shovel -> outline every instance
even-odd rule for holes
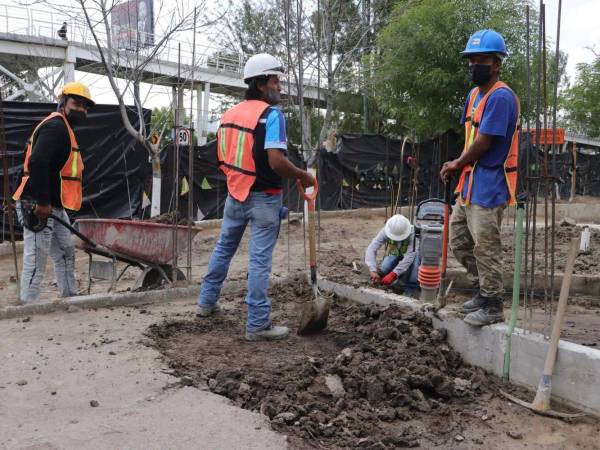
[[[575,260],[577,256],[579,247],[579,239],[573,239],[571,245],[560,293],[555,320],[553,326],[549,347],[542,376],[539,382],[536,394],[532,403],[524,401],[505,392],[500,391],[502,395],[515,403],[525,407],[536,413],[547,416],[564,419],[569,419],[584,416],[583,412],[574,414],[555,411],[550,408],[551,390],[551,384],[561,330],[564,319]]]
[[[300,194],[307,202],[308,218],[309,252],[310,274],[311,285],[314,295],[314,299],[304,303],[298,331],[298,335],[305,335],[317,332],[326,328],[330,307],[330,301],[322,297],[319,292],[317,282],[317,267],[316,248],[315,225],[315,200],[318,193],[318,186],[315,182],[313,192],[309,194],[306,193],[300,181],[297,181],[297,187]]]

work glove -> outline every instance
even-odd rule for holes
[[[389,285],[397,278],[397,274],[393,272],[391,272],[385,276],[382,280],[382,284],[385,285]]]

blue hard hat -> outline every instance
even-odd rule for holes
[[[495,31],[490,29],[483,29],[485,30],[480,30],[471,35],[464,50],[461,55],[466,57],[472,54],[483,54],[488,53],[499,54],[506,57],[508,54],[503,37]]]

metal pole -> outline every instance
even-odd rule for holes
[[[554,136],[556,132],[557,110],[557,104],[558,86],[560,79],[559,73],[560,67],[560,38],[561,24],[562,4],[562,0],[559,0],[558,7],[557,30],[555,58],[555,78],[553,98],[553,122],[552,127]],[[552,167],[553,175],[556,175],[556,154],[557,146],[553,138],[552,145]]]
[[[319,110],[320,96],[320,59],[321,23],[321,13],[320,0],[317,0],[317,16],[318,20],[317,39],[317,111]],[[317,200],[317,253],[320,257],[321,239],[321,195],[318,195]],[[321,187],[321,154],[320,156],[321,144],[320,139],[317,139],[317,155],[316,159],[317,167],[317,184]]]
[[[526,228],[525,235],[525,259],[523,293],[523,301],[525,318],[524,323],[525,330],[529,329],[527,325],[528,311],[528,263],[529,239],[531,215],[531,200],[530,196],[531,190],[531,178],[530,162],[531,144],[530,125],[531,103],[530,105],[531,71],[530,38],[530,9],[528,4],[526,7],[526,57],[527,65],[526,70],[527,78],[525,102],[526,134],[525,132],[526,146],[525,162],[526,166],[525,170],[526,202],[526,209],[525,213],[526,219],[525,224]]]
[[[196,30],[197,16],[197,8],[194,8],[194,21],[193,32],[192,55],[190,93],[190,141],[188,149],[188,212],[187,216],[188,221],[187,228],[187,258],[186,277],[188,282],[192,282],[192,227],[194,215],[194,187],[195,183],[194,176],[194,140],[193,113],[194,79],[195,57]]]
[[[533,219],[532,232],[531,270],[530,285],[530,297],[533,302],[536,266],[535,264],[537,225],[537,206],[539,186],[539,181],[541,174],[539,167],[539,154],[541,126],[540,120],[541,112],[541,98],[542,60],[542,15],[541,11],[543,2],[540,0],[540,14],[538,26],[538,44],[537,53],[538,74],[536,82],[536,134],[535,157],[535,175],[536,179],[533,191],[533,208],[532,215]]]
[[[394,201],[393,197],[390,197],[389,176],[389,136],[385,135],[386,146],[386,150],[385,173],[385,181],[386,197],[385,216],[386,222],[388,218],[387,211],[388,213],[388,203],[390,206],[390,210],[392,210]],[[390,213],[393,215],[393,212]],[[392,192],[393,194],[393,187]]]
[[[13,209],[10,200],[9,172],[8,153],[6,142],[2,94],[0,89],[0,152],[2,153],[3,169],[3,204],[4,218],[8,217],[9,231],[13,255],[15,274],[15,278],[17,297],[20,301],[20,291],[19,272],[16,247],[15,241]]]
[[[551,305],[547,304],[550,298],[549,285],[549,212],[548,198],[550,194],[548,163],[548,142],[544,143],[544,172],[543,176],[544,182],[544,271],[544,308],[547,320],[547,327],[549,330],[550,324]],[[547,123],[547,68],[546,29],[545,4],[542,2],[541,13],[542,37],[543,41],[542,52],[542,66],[543,110],[543,127],[545,134],[548,128]]]
[[[285,9],[284,13],[285,21],[285,37],[286,41],[287,65],[288,74],[291,70],[291,49],[289,28],[290,26],[290,0],[285,0]],[[291,195],[290,180],[286,180],[288,194],[287,199],[288,216],[287,219],[287,261],[288,275],[291,271],[291,255],[290,232]],[[288,90],[287,95],[287,106],[288,110],[287,115],[288,124],[291,116],[292,104],[290,78],[288,78],[287,83]],[[306,263],[306,254],[305,235],[303,232],[304,246],[304,260]],[[300,196],[298,196],[298,203],[300,200]],[[304,226],[304,217],[303,219],[303,228]]]
[[[176,277],[178,258],[178,233],[179,199],[179,185],[178,181],[179,173],[179,142],[177,130],[181,123],[180,110],[181,106],[180,97],[182,87],[181,78],[181,43],[178,43],[178,71],[176,95],[176,99],[175,103],[176,107],[175,112],[175,140],[174,151],[173,174],[173,183],[174,209],[172,218],[173,228],[173,232],[172,236],[173,242],[173,251],[172,268],[173,272],[172,281],[176,281]]]
[[[556,131],[557,109],[557,98],[558,86],[560,78],[559,74],[560,64],[560,32],[561,26],[562,0],[559,0],[558,9],[556,46],[555,57],[555,79],[553,105],[553,122],[552,127],[553,131],[552,150],[552,172],[553,180],[556,180],[557,175],[556,166],[556,161],[557,145],[555,141]],[[557,181],[553,181],[552,190],[552,205],[551,213],[552,217],[551,222],[552,227],[551,232],[551,273],[550,278],[551,300],[553,303],[554,299],[555,257],[555,238],[556,216],[556,191],[555,186],[558,186]]]
[[[402,143],[400,155],[399,183],[397,196],[396,200],[396,204],[391,213],[393,216],[396,212],[398,204],[399,206],[399,212],[402,213],[402,190],[403,176],[405,147],[409,136],[405,136]],[[414,149],[414,145],[412,145],[410,149]],[[413,153],[411,150],[411,155]]]

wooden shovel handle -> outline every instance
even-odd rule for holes
[[[579,239],[574,238],[571,243],[566,266],[563,279],[556,313],[556,317],[554,322],[548,351],[544,367],[544,375],[550,376],[552,375],[556,359],[557,350],[567,304],[575,261],[578,254],[579,246]]]
[[[308,202],[313,201],[313,205],[314,205],[314,201],[316,198],[319,190],[318,185],[316,180],[315,178],[315,183],[313,187],[313,192],[311,193],[306,193],[306,192],[302,184],[298,178],[296,181],[298,191],[303,198]]]
[[[315,200],[318,193],[318,186],[315,179],[315,183],[313,192],[309,194],[306,193],[304,188],[299,180],[297,180],[297,186],[299,194],[307,201],[308,211],[308,219],[307,217],[308,225],[309,247],[309,261],[312,272],[316,274],[316,242],[315,219]],[[311,273],[311,279],[313,276]]]

